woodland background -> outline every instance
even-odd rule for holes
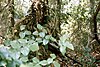
[[[99,67],[100,65],[100,1],[98,0],[28,0],[0,0],[0,66],[3,67]]]

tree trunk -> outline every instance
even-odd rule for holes
[[[9,26],[14,27],[15,22],[14,19],[14,0],[8,0],[9,5],[10,17],[9,15],[11,25]]]

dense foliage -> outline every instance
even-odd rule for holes
[[[39,24],[37,26],[37,30],[32,33],[29,31],[25,29],[25,25],[20,26],[20,28],[21,32],[19,34],[20,38],[15,40],[5,40],[4,45],[3,43],[0,47],[0,66],[15,67],[17,66],[20,67],[18,66],[23,67],[32,67],[30,66],[34,67],[49,66],[50,64],[54,64],[55,67],[60,67],[60,64],[55,60],[56,56],[56,55],[51,53],[49,58],[48,59],[39,60],[39,58],[41,59],[41,57],[37,57],[40,56],[38,55],[42,56],[42,53],[39,52],[40,48],[39,50],[40,47],[38,47],[43,45],[45,48],[43,49],[48,49],[48,45],[51,41],[51,43],[53,42],[57,42],[59,41],[60,52],[64,55],[66,52],[66,47],[70,48],[70,49],[74,50],[73,45],[67,41],[66,40],[65,36],[61,36],[60,39],[61,40],[56,40],[56,39],[51,36],[53,35],[48,35],[46,29],[42,26]],[[35,57],[33,54],[33,56],[30,60],[29,57],[30,59],[29,55],[30,57],[30,52],[36,53]]]
[[[76,66],[91,67],[98,67],[100,62],[100,52],[100,11],[100,4],[99,0],[32,0],[28,1],[30,2],[23,0],[0,0],[0,66],[13,67],[44,67],[42,66],[51,67],[64,67]]]

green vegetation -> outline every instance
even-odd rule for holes
[[[66,42],[66,38],[63,38],[66,36],[62,36],[61,35],[60,40],[56,40],[53,36],[52,38],[52,35],[48,35],[46,29],[42,26],[39,24],[37,26],[37,30],[32,33],[30,31],[26,30],[25,25],[20,26],[20,28],[21,32],[19,34],[20,38],[15,40],[5,40],[4,44],[1,45],[0,50],[0,57],[1,55],[0,62],[1,60],[0,65],[1,66],[14,67],[18,66],[19,67],[19,66],[22,67],[36,67],[49,66],[51,63],[54,64],[55,67],[60,67],[60,64],[55,60],[56,56],[55,54],[50,54],[50,58],[49,56],[48,59],[44,60],[46,59],[40,61],[38,57],[37,59],[37,55],[41,55],[42,56],[41,52],[40,54],[39,51],[39,46],[43,45],[45,48],[43,49],[48,49],[48,43],[57,42],[59,41],[60,52],[64,55],[66,52],[66,47],[70,48],[70,49],[74,50],[72,43],[71,45],[67,40]],[[32,52],[36,53],[36,56],[33,56],[30,60],[29,58],[30,52]]]
[[[98,0],[32,0],[28,1],[14,0],[0,0],[0,67],[48,67],[99,67],[100,65],[100,1]]]

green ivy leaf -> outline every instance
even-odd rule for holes
[[[34,53],[34,51],[38,51],[39,49],[38,43],[36,41],[34,44],[30,45],[30,51],[31,49]]]
[[[53,58],[51,59],[55,59],[56,57],[56,55],[55,54],[51,54],[49,55]]]
[[[15,60],[19,59],[20,55],[20,52],[17,52],[13,53],[13,52],[9,55]]]
[[[41,32],[40,31],[39,36],[43,38],[45,36],[45,32]]]
[[[35,38],[33,35],[32,37],[33,41]]]
[[[27,35],[31,35],[31,33],[32,32],[28,31],[23,32]]]
[[[56,43],[56,39],[55,38],[51,36],[50,39],[51,41],[55,41]]]
[[[60,39],[63,43],[64,42],[68,39],[68,35],[65,34],[61,36]]]
[[[33,64],[34,63],[28,62],[30,63],[22,64],[21,63],[20,67],[34,67]]]
[[[43,41],[43,45],[47,45],[49,41],[50,40],[44,39]]]
[[[27,25],[21,25],[20,28],[20,30],[24,30],[26,26]]]
[[[19,49],[21,47],[21,43],[20,45],[19,42],[16,40],[10,42],[12,48]]]
[[[28,61],[28,57],[22,57],[19,59],[23,62],[27,62]]]
[[[29,49],[28,47],[24,47],[22,48],[21,49],[21,53],[25,56],[27,56],[28,55],[30,50]]]
[[[25,33],[24,32],[20,32],[19,34],[20,38],[24,38],[25,37]]]
[[[20,67],[31,67],[26,64],[21,64]]]
[[[4,47],[0,47],[0,56],[1,58],[5,58],[8,59],[9,57],[9,53],[8,49]]]
[[[31,60],[35,63],[38,63],[39,61],[40,60],[36,57],[35,57]]]
[[[4,40],[4,44],[7,46],[11,45],[10,44],[10,40],[6,39],[8,40]]]
[[[60,67],[60,64],[58,62],[54,61],[54,63],[53,61],[54,67]]]
[[[18,65],[22,64],[22,61],[18,59],[13,61]]]
[[[12,62],[8,62],[6,66],[9,67],[16,67],[17,63],[14,61],[10,61]]]
[[[63,44],[63,45],[69,48],[70,49],[74,50],[74,48],[72,44],[67,41]]]
[[[33,67],[43,67],[41,65],[37,64]]]
[[[50,64],[54,61],[53,60],[52,58],[48,58],[47,60],[48,64]]]
[[[44,66],[48,64],[49,63],[45,60],[41,61],[38,63]]]
[[[64,55],[66,52],[66,47],[64,46],[60,46],[60,52]]]
[[[0,65],[1,67],[6,65],[7,64],[6,61],[0,61]]]
[[[46,34],[45,39],[48,39],[48,41],[51,37],[51,35],[47,35]]]
[[[27,43],[27,39],[18,39],[19,42],[24,44]]]
[[[39,44],[40,43],[42,42],[42,38],[36,38],[36,40]]]
[[[59,40],[58,39],[59,46],[62,46],[63,44],[63,42]]]
[[[36,41],[33,40],[30,40],[29,39],[28,44],[32,44]]]
[[[44,29],[42,28],[44,27],[39,24],[37,24],[37,28],[40,30]]]
[[[27,63],[28,67],[33,67],[35,65],[31,62]]]
[[[33,34],[33,35],[37,35],[38,36],[39,35],[38,31],[34,31]]]

